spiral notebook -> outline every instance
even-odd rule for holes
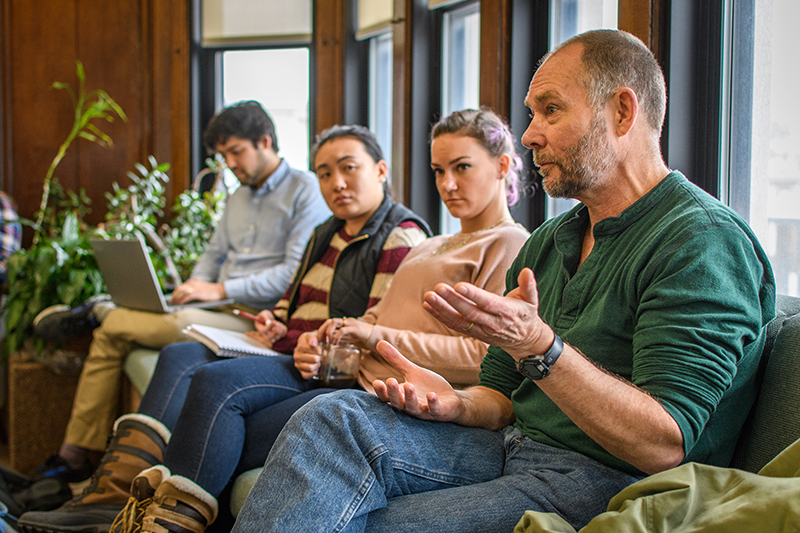
[[[241,332],[229,330],[208,326],[193,324],[182,330],[187,336],[202,343],[214,352],[219,357],[265,356],[284,355],[276,351],[270,349]]]

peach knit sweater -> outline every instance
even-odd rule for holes
[[[474,232],[468,242],[460,247],[443,253],[437,250],[451,236],[440,236],[427,239],[413,249],[400,265],[384,298],[363,316],[364,321],[375,324],[362,359],[359,378],[360,385],[370,392],[372,380],[401,376],[373,349],[378,341],[385,340],[392,344],[412,362],[436,372],[456,386],[468,386],[477,382],[480,363],[487,350],[486,344],[445,326],[422,308],[423,294],[433,289],[436,284],[443,282],[453,285],[462,280],[497,294],[504,293],[506,272],[529,234],[522,226],[509,220],[491,229]]]

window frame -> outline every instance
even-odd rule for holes
[[[202,45],[202,0],[192,0],[191,21],[191,32],[192,50],[190,66],[191,92],[190,114],[191,118],[190,155],[191,176],[196,176],[205,166],[205,160],[209,155],[206,151],[202,141],[203,131],[210,120],[223,104],[222,56],[224,52],[235,51],[273,50],[304,47],[309,49],[309,138],[312,143],[315,135],[312,128],[316,120],[316,106],[312,105],[316,97],[316,88],[315,51],[311,40],[288,38],[284,40],[266,43],[262,42],[251,44],[236,42],[206,46]]]
[[[391,67],[388,72],[391,95],[388,100],[389,108],[388,130],[389,134],[389,139],[382,139],[379,130],[383,125],[378,100],[381,90],[380,85],[377,81],[379,68],[377,55],[379,45],[388,44],[391,56],[393,51],[393,35],[390,28],[366,39],[369,44],[369,55],[368,84],[369,88],[368,109],[368,126],[378,139],[387,162],[391,166],[393,149],[392,130],[394,89],[393,78],[393,57]]]

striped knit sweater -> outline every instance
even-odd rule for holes
[[[289,293],[287,292],[272,311],[275,317],[287,325],[288,331],[285,337],[273,345],[274,350],[284,353],[292,353],[299,337],[303,332],[317,330],[329,316],[328,298],[338,257],[353,239],[342,229],[332,238],[328,248],[320,260],[309,269],[302,281],[299,291],[297,308],[291,317],[287,317]],[[369,308],[378,303],[388,289],[395,271],[411,249],[426,238],[424,231],[413,221],[404,221],[391,232],[384,245],[370,292]]]

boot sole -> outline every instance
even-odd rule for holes
[[[29,525],[18,524],[17,530],[22,533],[108,533],[112,523],[105,523],[103,524],[83,524],[79,526],[77,525],[73,527],[67,526],[61,526],[53,527]]]

